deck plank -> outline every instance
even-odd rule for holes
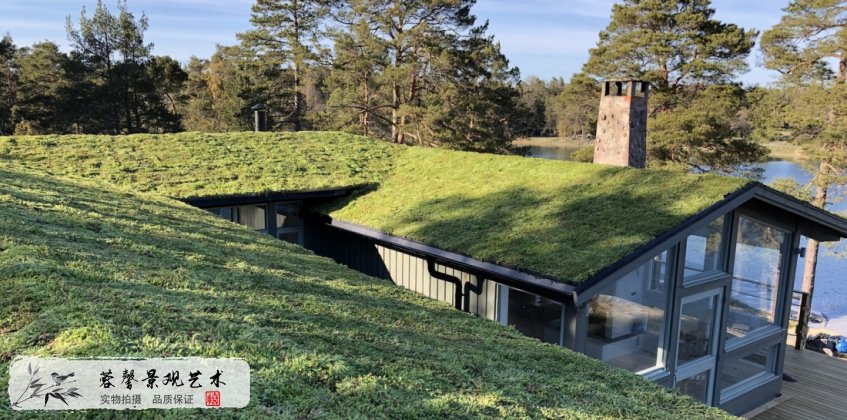
[[[796,382],[783,381],[783,401],[776,405],[752,418],[758,420],[801,419],[842,419],[847,418],[847,360],[841,360],[811,351],[799,351],[790,346],[786,346],[785,373],[798,381]]]

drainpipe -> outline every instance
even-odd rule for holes
[[[434,258],[428,257],[426,260],[429,274],[434,278],[454,284],[455,288],[454,305],[457,310],[462,310],[463,295],[462,288],[462,284],[460,279],[454,276],[443,273],[436,270]]]
[[[486,278],[477,275],[478,284],[474,285],[470,282],[464,283],[464,293],[462,282],[459,278],[436,270],[436,262],[434,258],[426,257],[428,271],[431,276],[437,279],[451,283],[455,286],[454,307],[458,310],[469,312],[470,304],[470,293],[472,292],[478,296],[481,294]]]
[[[482,290],[486,279],[483,277],[477,276],[477,285],[474,285],[469,281],[464,284],[464,311],[469,313],[470,303],[470,292],[472,292],[478,296],[481,295]]]

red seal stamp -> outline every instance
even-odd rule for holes
[[[215,407],[220,406],[220,391],[206,391],[205,396],[205,400],[206,406]]]

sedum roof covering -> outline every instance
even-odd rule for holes
[[[661,170],[643,170],[608,166],[392,145],[348,134],[316,132],[291,134],[255,133],[215,134],[188,133],[171,135],[0,137],[0,160],[16,161],[54,173],[96,177],[140,191],[152,191],[178,198],[285,191],[365,185],[356,195],[321,210],[335,218],[499,264],[577,284],[747,184],[746,180],[708,175],[693,175]]]
[[[72,357],[109,356],[171,356],[242,357],[251,365],[251,403],[243,410],[224,409],[212,416],[251,418],[356,417],[365,418],[451,417],[590,418],[728,418],[727,414],[572,351],[522,336],[517,331],[455,311],[452,307],[359,273],[303,250],[163,196],[125,191],[105,183],[51,176],[4,162],[0,168],[0,395],[7,395],[9,361],[17,354]],[[167,410],[155,413],[155,417],[180,418],[199,415],[197,411]],[[109,416],[96,410],[69,414],[75,418]],[[0,417],[14,417],[8,403],[0,403]],[[124,416],[150,417],[137,411]]]

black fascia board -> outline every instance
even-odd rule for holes
[[[269,202],[284,201],[290,201],[328,199],[345,196],[358,187],[351,187],[347,188],[342,188],[313,190],[272,192],[259,194],[231,195],[226,196],[204,197],[181,199],[184,203],[201,208],[209,208],[242,205],[260,204]]]
[[[506,285],[510,286],[560,302],[570,302],[573,296],[574,286],[570,284],[534,275],[526,272],[479,260],[454,252],[448,251],[418,242],[390,235],[386,233],[355,224],[332,219],[327,217],[326,224],[334,228],[368,238],[386,247],[428,259],[434,259],[439,264]]]
[[[847,220],[839,216],[819,208],[808,202],[799,200],[792,196],[762,184],[757,184],[760,189],[756,197],[767,203],[796,214],[812,222],[837,232],[842,238],[847,236]]]

